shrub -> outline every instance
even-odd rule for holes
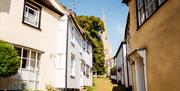
[[[18,55],[16,51],[13,46],[13,45],[10,44],[0,40],[0,77],[8,77],[13,75],[17,73],[20,63],[20,58],[19,60]]]
[[[93,86],[88,86],[86,87],[87,91],[93,91]]]

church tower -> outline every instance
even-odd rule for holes
[[[107,76],[111,75],[110,74],[110,69],[114,66],[114,62],[112,58],[113,57],[112,54],[112,46],[108,39],[108,32],[106,28],[106,22],[105,18],[105,14],[103,11],[103,17],[104,27],[104,31],[103,29],[101,37],[103,42],[104,47],[105,61],[105,67],[107,68],[106,72],[107,70]]]

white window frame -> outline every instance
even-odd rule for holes
[[[70,76],[75,77],[75,67],[76,59],[74,54],[71,54],[71,64],[70,68],[71,66]]]
[[[34,89],[38,89],[39,87],[40,81],[39,77],[40,77],[40,65],[42,52],[41,52],[31,49],[19,46],[15,46],[15,48],[17,48],[21,50],[20,52],[19,50],[20,54],[21,55],[18,55],[21,61],[20,64],[19,72],[21,76],[23,72],[27,72],[28,79],[24,79],[22,78],[18,80],[21,82],[26,82],[27,86],[27,88]],[[22,63],[23,59],[26,59],[26,67],[24,68],[22,68]],[[31,69],[31,61],[35,61],[35,68]],[[30,78],[30,73],[32,73],[32,71],[35,75],[33,78],[33,82]],[[23,57],[23,53],[25,49],[27,52],[27,58]],[[29,85],[30,81],[34,83],[34,84],[33,88],[30,88]],[[34,53],[35,51],[35,57],[33,60],[31,54],[33,50]],[[20,82],[19,84],[19,88],[21,88],[20,86]],[[29,61],[28,63],[27,65],[27,61]],[[38,73],[39,75],[37,75]]]
[[[30,25],[35,27],[38,28],[40,27],[40,11],[41,11],[39,7],[37,7],[34,5],[28,4],[30,3],[25,3],[24,10],[24,17],[23,15],[24,19],[23,17],[23,22]],[[30,12],[29,14],[29,10],[31,10],[35,13],[34,14],[33,16]]]
[[[80,53],[82,53],[83,49],[83,38],[81,38],[80,41]]]
[[[75,29],[72,25],[71,27],[71,32],[70,30],[71,34],[71,42],[73,45],[74,47],[75,41]]]

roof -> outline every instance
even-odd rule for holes
[[[79,32],[85,40],[86,38],[90,44],[94,47],[96,47],[92,40],[91,40],[81,27],[80,27],[75,19],[73,14],[71,12],[69,16],[70,16],[70,17],[73,21],[75,25],[78,29]]]
[[[64,15],[61,11],[56,8],[50,1],[51,0],[33,0],[40,4],[44,6],[58,14],[62,16]],[[55,0],[53,1],[59,5],[58,3],[59,2]],[[31,0],[27,0],[25,1],[29,1]]]
[[[130,13],[128,11],[128,15],[126,23],[124,36],[124,41],[126,41],[127,35],[129,34],[127,34],[129,31],[130,22],[129,17],[130,17]]]
[[[114,58],[116,58],[123,44],[127,43],[122,41],[118,49],[118,50],[115,55]]]

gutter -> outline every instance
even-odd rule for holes
[[[65,13],[57,3],[55,0],[49,0],[49,1],[56,9],[64,14],[65,14]]]

